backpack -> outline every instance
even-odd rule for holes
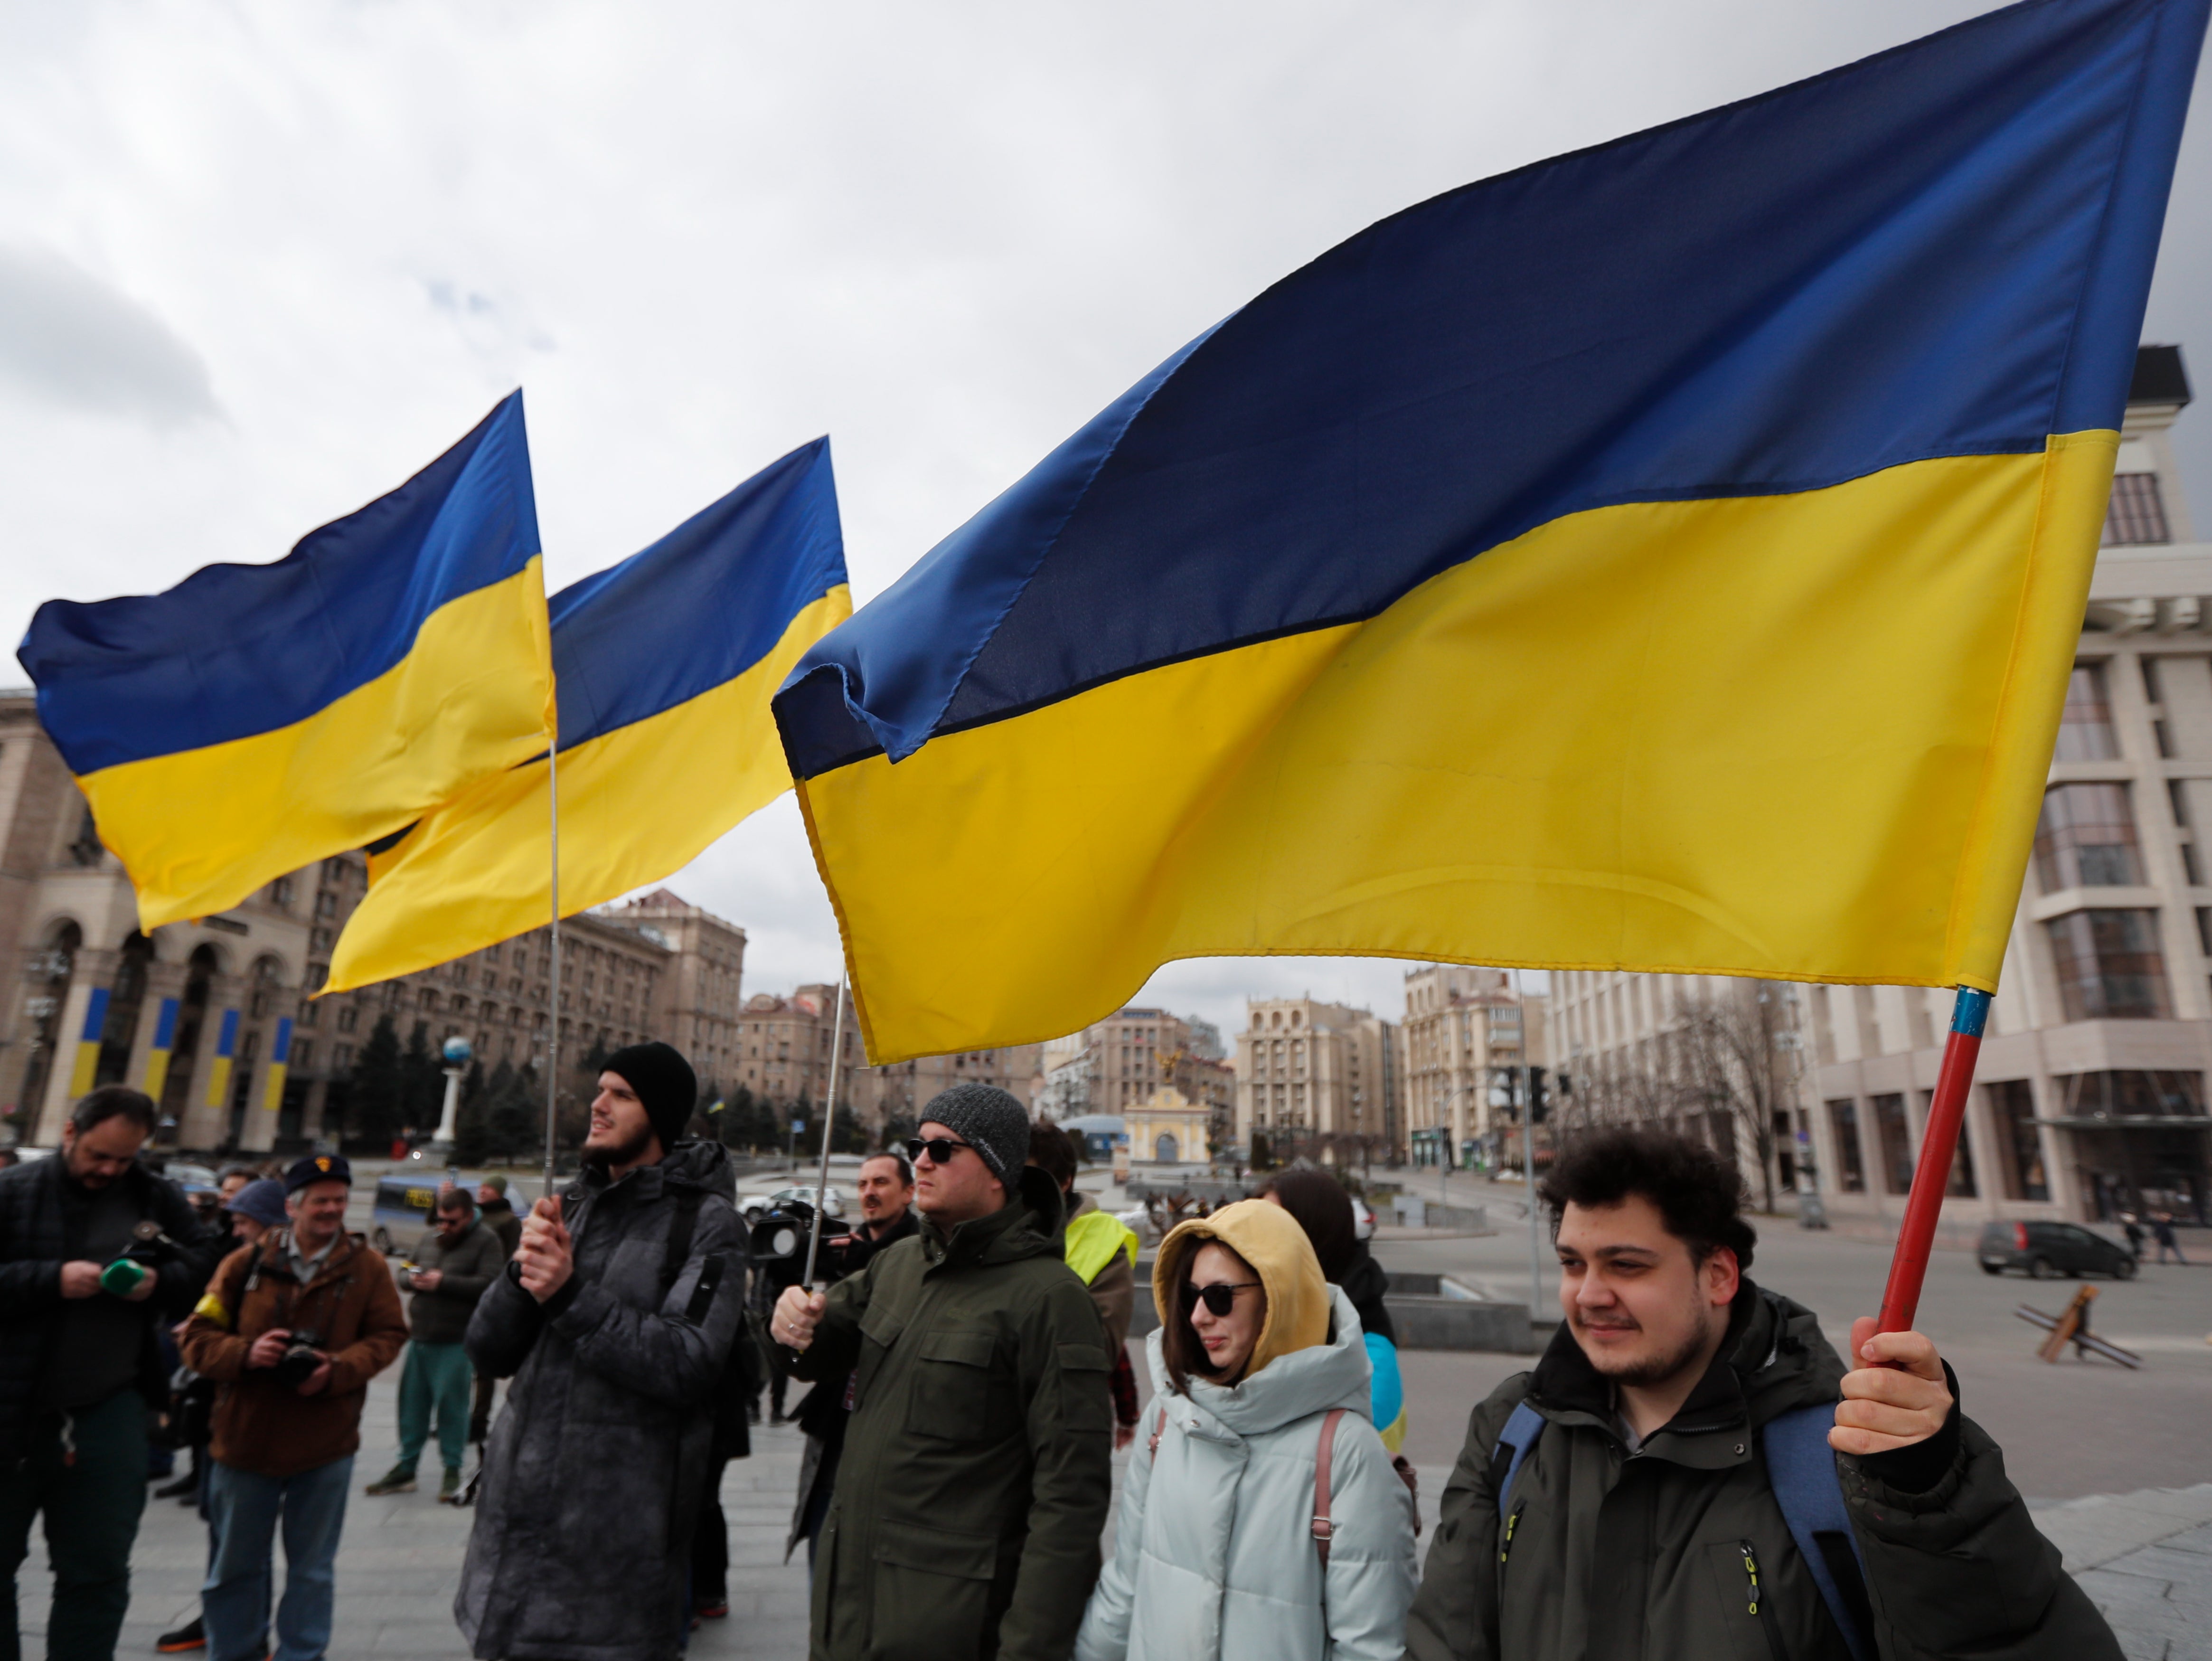
[[[1832,1405],[1815,1405],[1778,1415],[1761,1427],[1759,1438],[1769,1481],[1790,1534],[1855,1661],[1875,1661],[1875,1651],[1863,1621],[1870,1613],[1863,1550],[1852,1528],[1826,1433],[1835,1423]],[[1507,1456],[1504,1473],[1497,1485],[1499,1520],[1506,1522],[1512,1484],[1548,1421],[1525,1400],[1516,1406],[1499,1434],[1492,1465],[1496,1470],[1498,1453]],[[1855,1573],[1856,1581],[1846,1591],[1844,1580]]]
[[[746,1406],[759,1393],[759,1348],[752,1331],[750,1312],[741,1306],[738,1323],[709,1404],[713,1422],[713,1457],[749,1457],[750,1442]],[[659,1283],[663,1299],[673,1287],[688,1259],[705,1192],[693,1187],[678,1191],[665,1247]],[[704,1319],[727,1267],[726,1254],[716,1253],[707,1258],[684,1314],[695,1323]]]

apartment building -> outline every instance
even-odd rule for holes
[[[2212,1064],[2212,899],[2203,831],[2212,825],[2212,545],[2197,539],[2175,469],[2169,431],[2191,397],[2179,349],[2148,345],[2139,355],[2108,516],[2034,845],[1944,1206],[1945,1227],[1956,1235],[1993,1218],[2110,1219],[2124,1210],[2164,1210],[2203,1222],[2212,1202],[2212,1128],[2204,1082]],[[1808,1154],[1830,1213],[1887,1220],[1901,1214],[1942,1055],[1952,995],[1921,988],[1765,987],[1773,1045],[1796,1080],[1790,1137],[1776,1150],[1774,1177],[1794,1178],[1795,1153]],[[1651,976],[1554,974],[1554,1028],[1583,1098],[1603,1098],[1632,1116],[1639,1090],[1663,1113],[1652,1084],[1683,1077],[1682,1036],[1717,999],[1745,996],[1744,984]],[[1738,1158],[1750,1154],[1739,1118]]]
[[[1369,1012],[1303,998],[1249,1001],[1247,1027],[1237,1037],[1237,1138],[1249,1148],[1257,1135],[1277,1159],[1304,1155],[1347,1165],[1365,1158],[1394,1158],[1402,1150],[1399,1050],[1395,1025]]]
[[[70,1104],[99,1084],[131,1083],[155,1097],[165,1120],[161,1140],[185,1147],[263,1152],[342,1134],[344,1086],[362,1042],[387,1013],[404,1041],[419,1025],[432,1047],[453,1036],[469,1039],[485,1067],[544,1065],[550,1032],[560,1037],[564,1106],[589,1099],[588,1057],[649,1036],[686,1043],[685,1020],[734,996],[743,933],[662,891],[635,907],[582,914],[562,924],[562,974],[558,1014],[550,1009],[550,929],[544,928],[416,974],[319,999],[335,941],[367,888],[366,861],[352,852],[281,877],[225,913],[142,934],[128,875],[99,841],[88,807],[39,724],[31,692],[0,692],[0,959],[17,962],[21,973],[0,983],[0,1139],[52,1146]]]
[[[1416,1165],[1434,1165],[1441,1158],[1458,1165],[1499,1159],[1505,1120],[1499,1070],[1547,1063],[1547,997],[1522,995],[1507,971],[1451,964],[1425,964],[1405,972],[1405,1018],[1398,1029],[1397,1049],[1406,1129],[1404,1146]]]
[[[744,929],[664,889],[602,909],[592,915],[635,933],[672,953],[667,972],[657,977],[652,1023],[656,1034],[683,1049],[703,1084],[728,1085],[735,1080],[741,1059],[741,986],[746,937]]]

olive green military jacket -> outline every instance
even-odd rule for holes
[[[855,1371],[852,1416],[817,1557],[810,1652],[816,1661],[1062,1660],[1069,1653],[1099,1567],[1099,1542],[1110,1507],[1111,1412],[1106,1339],[1086,1287],[1061,1259],[1061,1197],[1048,1177],[1025,1168],[1016,1202],[944,1234],[925,1217],[920,1234],[874,1256],[861,1273],[836,1285],[808,1351],[787,1354],[794,1376],[811,1380]]]
[[[1611,1390],[1563,1326],[1534,1371],[1509,1378],[1473,1412],[1468,1441],[1441,1501],[1441,1518],[1407,1628],[1408,1661],[1850,1661],[1850,1653],[1783,1515],[1765,1469],[1759,1427],[1781,1413],[1836,1402],[1844,1367],[1809,1311],[1745,1279],[1720,1354],[1673,1421],[1629,1451],[1613,1415]],[[1862,1459],[1838,1456],[1842,1494],[1866,1567],[1862,1577],[1849,1542],[1817,1538],[1862,1633],[1870,1631],[1881,1661],[2119,1661],[2120,1650],[2100,1615],[2034,1526],[1990,1437],[1954,1409],[1951,1423],[1931,1441]],[[1505,1529],[1498,1516],[1498,1437],[1512,1409],[1524,1399],[1549,1422],[1511,1486]]]

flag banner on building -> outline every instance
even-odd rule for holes
[[[768,703],[802,653],[852,613],[828,439],[792,452],[641,553],[554,596],[550,607],[558,705],[561,908],[565,916],[670,874],[792,784]],[[542,754],[466,793],[370,857],[370,888],[340,934],[326,990],[340,991],[442,963],[544,925],[550,913],[547,761]]]
[[[472,782],[543,751],[552,712],[546,612],[520,392],[508,396],[467,436],[397,490],[311,533],[275,564],[209,566],[163,594],[88,603],[51,601],[39,608],[17,655],[37,686],[40,720],[89,800],[101,842],[120,859],[135,886],[143,929],[225,910],[277,876],[403,829]]]
[[[873,1061],[1054,1037],[1115,1007],[1164,960],[1217,953],[1360,953],[1495,964],[1723,973],[1843,982],[1994,984],[2014,911],[2097,543],[2175,152],[2204,23],[2205,0],[2033,0],[1783,89],[1451,192],[1376,224],[1285,279],[1165,362],[805,658],[775,703]]]

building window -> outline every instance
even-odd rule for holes
[[[2097,1120],[2202,1116],[2204,1113],[2203,1075],[2196,1072],[2127,1069],[2058,1076],[2055,1080],[2062,1104],[2060,1117],[2071,1120]]]
[[[295,885],[291,876],[279,877],[270,885],[270,891],[272,902],[279,909],[289,910],[293,904]]]
[[[343,1071],[351,1067],[354,1055],[353,1045],[341,1043],[335,1046],[333,1056],[333,1066],[337,1070]]]
[[[2118,754],[2106,692],[2104,665],[2097,663],[2077,663],[2072,671],[2053,758],[2062,763],[2114,759]]]
[[[1994,1081],[1986,1087],[2001,1146],[2001,1166],[2007,1198],[2023,1201],[2047,1202],[2051,1196],[2039,1135],[2036,1124],[2032,1084],[2027,1080]]]
[[[2142,871],[2127,788],[2123,783],[2063,783],[2046,791],[2033,848],[2040,882],[2046,894],[2079,886],[2132,886],[2142,883]]]
[[[337,1030],[342,1032],[351,1033],[356,1030],[359,1015],[358,1007],[349,1001],[340,1008],[337,1022]]]
[[[316,905],[316,916],[322,917],[335,916],[337,908],[337,896],[331,891],[325,890],[318,893]]]
[[[2102,540],[2104,545],[2145,545],[2169,544],[2171,538],[2157,475],[2152,472],[2130,472],[2115,474]]]
[[[1914,1161],[1904,1097],[1900,1092],[1874,1096],[1869,1099],[1878,1135],[1884,1180],[1888,1194],[1902,1196],[1910,1192]]]
[[[2159,947],[2156,914],[2148,910],[2087,910],[2055,918],[2046,924],[2068,1021],[2102,1019],[2163,1019],[2169,1013],[2162,953]]]
[[[313,1045],[310,1040],[296,1039],[291,1046],[289,1065],[294,1071],[304,1074],[311,1068],[313,1056]]]

